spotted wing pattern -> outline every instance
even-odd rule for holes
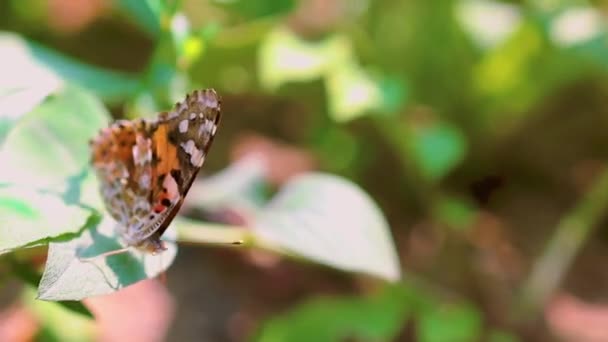
[[[220,99],[213,89],[194,91],[186,97],[184,101],[177,103],[172,111],[160,113],[157,118],[148,120],[140,119],[132,121],[121,120],[102,130],[97,137],[92,140],[92,162],[100,182],[101,193],[107,210],[118,223],[118,231],[127,244],[154,253],[165,249],[160,238],[179,209],[190,187],[203,163],[214,138],[220,119]]]

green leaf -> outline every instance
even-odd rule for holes
[[[85,224],[91,215],[91,211],[74,205],[67,205],[62,198],[52,194],[41,193],[34,190],[16,186],[14,187],[0,187],[0,232],[0,254],[5,253],[22,246],[43,243],[47,239],[59,237],[66,234],[76,234]]]
[[[353,133],[345,127],[337,127],[331,126],[323,130],[319,130],[314,138],[315,146],[314,154],[319,158],[326,169],[343,174],[348,172],[353,173],[356,168],[355,164],[357,157],[361,151],[361,143]]]
[[[259,342],[300,341],[315,341],[322,342],[341,341],[350,339],[368,341],[391,341],[399,331],[412,308],[412,304],[416,301],[414,292],[410,289],[400,286],[390,286],[381,293],[367,298],[350,297],[334,298],[321,298],[309,301],[288,312],[271,319],[264,324],[255,340]]]
[[[113,251],[123,248],[114,229],[116,223],[108,216],[97,226],[87,230],[79,237],[65,242],[50,243],[46,266],[38,290],[38,298],[44,300],[79,300],[93,296],[111,293],[142,280],[156,276],[168,268],[176,257],[177,249],[175,243],[166,243],[168,250],[156,255],[145,253],[132,249],[124,253],[105,257],[100,255],[105,252]],[[175,233],[170,229],[162,236],[167,239],[174,239]]]
[[[267,16],[274,16],[287,13],[294,9],[297,3],[296,0],[261,0],[256,1],[242,0],[220,1],[214,1],[214,2],[229,10],[236,12],[248,19],[251,20]]]
[[[400,279],[400,267],[388,225],[382,213],[369,196],[353,183],[335,176],[318,173],[308,173],[297,177],[287,183],[268,205],[258,215],[254,225],[254,232],[263,241],[310,260],[348,271],[363,272],[391,280]]]
[[[72,83],[89,90],[109,102],[118,102],[134,94],[139,86],[138,80],[130,75],[85,64],[74,59],[63,55],[34,42],[26,40],[17,35],[9,33],[0,33],[0,53],[3,57],[3,62],[0,66],[0,71],[3,76],[0,82],[0,98],[12,93],[23,102],[15,104],[20,108],[25,107],[29,110],[31,106],[59,87],[63,80]],[[4,100],[0,100],[0,106],[5,106]],[[24,113],[28,110],[20,110]],[[0,116],[4,111],[0,111]]]
[[[408,147],[414,161],[418,166],[423,176],[432,181],[437,181],[442,178],[464,159],[467,147],[465,138],[458,128],[446,122],[434,121],[435,122],[425,123],[409,128],[408,143]]]
[[[481,333],[481,318],[479,312],[471,306],[464,304],[454,304],[453,303],[438,306],[434,305],[421,314],[418,328],[420,341],[425,342],[454,341],[452,342],[478,341]]]
[[[383,107],[386,111],[394,113],[398,112],[404,105],[407,101],[408,93],[408,89],[407,85],[404,81],[399,78],[395,77],[385,77],[379,81],[379,86],[383,96]]]
[[[434,217],[456,230],[465,231],[469,229],[474,222],[477,213],[474,204],[462,198],[445,196],[437,200],[434,209]]]
[[[162,5],[161,0],[117,0],[117,3],[120,7],[125,12],[142,28],[149,34],[154,37],[156,37],[160,34],[161,28],[161,21]]]
[[[98,100],[86,92],[72,87],[67,87],[58,92],[32,111],[25,115],[10,131],[6,137],[4,143],[0,148],[0,178],[4,183],[19,184],[32,188],[42,188],[62,193],[68,188],[70,178],[81,174],[88,166],[90,158],[90,152],[88,142],[97,132],[101,128],[107,125],[109,116],[106,110]]]

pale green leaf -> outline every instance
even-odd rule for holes
[[[265,176],[265,167],[263,161],[255,157],[244,157],[219,172],[193,184],[186,199],[184,206],[202,207],[206,210],[221,210],[227,208],[245,213],[253,213],[261,207],[265,199],[263,197],[266,183]]]
[[[327,79],[327,88],[330,114],[335,121],[342,122],[349,121],[361,116],[372,110],[380,110],[383,105],[383,94],[379,84],[372,76],[358,65],[353,63],[347,63],[328,72]]]
[[[308,42],[301,39],[292,32],[286,28],[279,28],[267,34],[259,49],[258,68],[262,85],[270,89],[275,89],[287,82],[296,82],[309,81],[321,78],[329,71],[339,66],[343,63],[352,61],[353,57],[352,47],[348,38],[338,35],[332,36],[320,42]]]
[[[254,226],[254,232],[261,240],[302,257],[343,270],[367,273],[390,280],[400,279],[400,266],[387,222],[379,209],[369,196],[353,183],[335,176],[317,173],[311,173],[298,176],[285,185],[275,197],[258,216]]]
[[[3,57],[4,62],[0,64],[0,74],[4,76],[0,78],[0,145],[14,124],[25,114],[33,109],[47,96],[61,87],[62,81],[57,75],[34,59],[24,41],[15,35],[7,34],[0,34],[0,53]]]
[[[0,98],[8,92],[19,96],[19,107],[33,108],[30,104],[34,104],[59,87],[62,82],[68,82],[89,90],[108,102],[116,102],[134,94],[139,86],[138,80],[131,75],[86,64],[52,50],[39,44],[25,39],[13,33],[0,33],[0,53],[3,57],[3,62],[0,66],[0,71],[3,77],[0,81]],[[16,100],[12,100],[10,104],[15,104]],[[0,117],[2,113],[0,109]]]
[[[87,92],[71,87],[62,89],[23,117],[8,133],[3,144],[0,148],[0,179],[4,183],[25,185],[29,187],[51,189],[61,193],[67,190],[71,178],[81,175],[88,166],[90,159],[90,152],[88,142],[97,133],[99,129],[106,126],[109,120],[109,116],[106,110],[98,100]]]
[[[8,186],[0,188],[0,254],[10,251],[18,247],[28,245],[44,243],[46,239],[56,238],[60,236],[79,233],[93,212],[74,205],[67,205],[60,196],[42,193],[29,188]]]
[[[134,249],[124,253],[105,257],[100,254],[122,248],[114,228],[116,223],[107,215],[104,220],[97,226],[87,230],[79,237],[65,242],[54,242],[49,245],[49,251],[45,270],[38,289],[39,299],[48,300],[79,300],[93,296],[111,293],[144,279],[155,277],[170,266],[178,252],[175,243],[166,242],[168,249],[156,255],[140,252]],[[164,235],[164,239],[174,239],[175,233],[169,229]]]

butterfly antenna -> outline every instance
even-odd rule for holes
[[[78,257],[79,260],[83,262],[93,261],[94,260],[107,257],[109,256],[121,254],[130,251],[131,247],[125,247],[120,249],[119,249],[102,253],[101,254],[90,257]]]

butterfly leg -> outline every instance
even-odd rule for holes
[[[78,256],[79,261],[84,262],[88,262],[107,257],[109,256],[121,254],[130,251],[132,247],[128,246],[130,247],[125,247],[120,249],[109,251],[90,257],[82,257]]]

